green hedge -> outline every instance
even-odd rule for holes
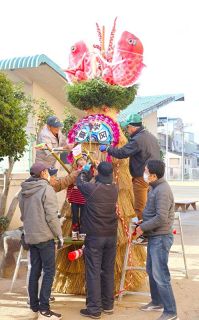
[[[132,103],[137,93],[138,86],[134,85],[128,88],[124,88],[116,85],[110,85],[100,79],[94,79],[75,83],[71,85],[67,85],[67,89],[68,99],[72,105],[79,109],[83,110],[87,110],[93,107],[100,107],[105,106],[114,108],[118,110],[118,111],[124,109],[131,103]]]

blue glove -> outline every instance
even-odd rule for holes
[[[107,151],[107,145],[100,145],[99,149],[102,153],[103,152]]]
[[[83,166],[82,170],[89,172],[88,171],[90,170],[91,166],[91,164],[88,164],[87,162],[87,164]]]

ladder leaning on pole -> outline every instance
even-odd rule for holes
[[[125,287],[126,272],[130,270],[134,270],[147,272],[145,267],[135,266],[128,266],[129,255],[130,247],[131,246],[139,245],[140,246],[147,246],[144,244],[138,244],[130,243],[132,244],[127,243],[126,249],[123,266],[119,292],[118,299],[120,301],[121,301],[123,296],[127,294],[149,296],[149,292],[143,291],[129,291],[125,290],[124,285]],[[177,222],[177,226],[179,230],[176,234],[178,235],[179,233],[180,237],[181,247],[182,251],[172,251],[171,249],[170,253],[175,253],[182,254],[184,264],[184,268],[179,269],[175,268],[170,268],[169,267],[170,271],[175,271],[182,272],[188,279],[188,272],[186,258],[184,243],[182,226],[181,221],[180,213],[176,211],[175,216],[174,223]],[[135,229],[135,225],[133,221],[130,221],[129,228],[129,235],[131,235]],[[176,226],[175,223],[174,226]]]

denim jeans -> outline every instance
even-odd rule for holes
[[[83,204],[71,203],[72,217],[72,225],[77,224],[81,226],[82,225],[82,221],[83,217],[84,207],[85,205]]]
[[[162,305],[164,308],[164,313],[167,314],[176,315],[177,313],[175,300],[172,289],[170,281],[170,273],[168,267],[168,262],[169,252],[171,247],[173,243],[173,234],[165,234],[167,235],[149,236],[148,238],[147,259],[147,263],[146,267],[149,278],[150,289],[152,301],[154,305]]]
[[[108,310],[113,309],[114,299],[114,269],[116,253],[116,249],[117,237],[115,236],[104,237],[86,236],[84,254],[85,261],[86,281],[87,297],[86,301],[87,309],[91,314],[101,312],[101,308]]]
[[[30,304],[30,308],[34,311],[45,311],[49,310],[49,299],[51,294],[51,290],[55,273],[55,247],[54,240],[50,240],[48,241],[33,245],[30,245],[30,257],[31,267],[30,274],[28,292],[29,290]],[[40,295],[38,289],[38,285],[39,279],[41,275],[43,269],[43,278],[41,286]],[[39,299],[38,297],[39,294]]]

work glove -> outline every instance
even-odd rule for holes
[[[108,150],[108,146],[106,145],[100,145],[99,150],[102,152],[106,152]]]
[[[83,166],[82,170],[87,171],[85,172],[89,172],[91,167],[91,164],[87,163],[87,164]]]
[[[59,220],[62,227],[64,223],[66,220],[66,218],[64,217],[60,217]]]
[[[58,238],[57,248],[58,250],[62,248],[64,244],[64,239],[62,238]]]

